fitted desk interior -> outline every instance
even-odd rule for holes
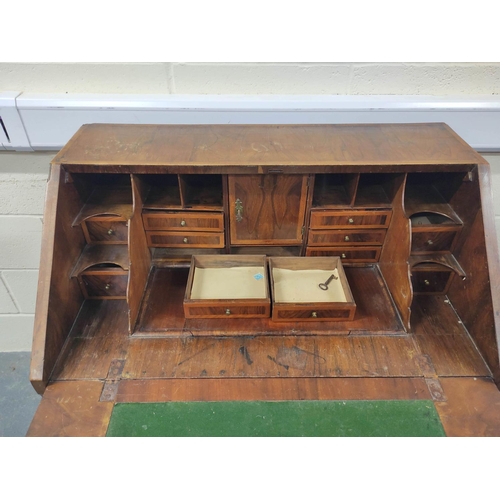
[[[444,123],[372,125],[84,125],[53,160],[47,194],[30,380],[40,394],[51,381],[85,379],[97,380],[173,378],[382,377],[484,376],[500,381],[498,345],[499,325],[499,266],[492,210],[489,165]],[[353,307],[333,307],[321,302],[286,305],[276,301],[271,269],[298,270],[318,262],[339,262],[350,295],[342,300]],[[204,303],[190,297],[193,267],[214,272],[209,276],[227,276],[227,268],[254,266],[263,288],[254,299],[242,297]]]

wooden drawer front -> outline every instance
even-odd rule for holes
[[[381,251],[381,247],[359,247],[355,248],[337,247],[308,247],[306,250],[306,256],[339,256],[342,260],[343,263],[371,263],[378,262]]]
[[[128,228],[127,221],[120,219],[109,217],[87,219],[82,224],[87,243],[116,244],[127,244],[128,240]]]
[[[414,293],[443,294],[447,292],[448,286],[453,274],[453,271],[417,271],[413,270],[411,278]]]
[[[225,318],[229,319],[234,318],[269,318],[270,314],[270,303],[263,303],[260,305],[234,305],[229,303],[225,305],[219,305],[211,305],[207,304],[203,305],[192,305],[184,304],[184,310],[186,318]]]
[[[385,238],[386,230],[358,230],[354,231],[340,230],[321,231],[317,230],[309,230],[308,245],[313,246],[347,246],[370,245],[382,245]]]
[[[80,283],[85,296],[92,299],[122,299],[126,298],[126,294],[128,281],[128,273],[125,271],[88,271],[80,275],[79,278]]]
[[[208,213],[195,212],[191,213],[143,213],[143,219],[145,230],[162,230],[189,231],[219,232],[224,231],[224,222],[222,213]]]
[[[355,306],[344,306],[340,305],[336,307],[326,307],[325,304],[321,304],[316,307],[312,304],[305,307],[301,306],[287,305],[289,306],[275,304],[273,307],[272,319],[275,321],[349,321],[353,320],[355,312]]]
[[[458,231],[457,227],[450,230],[441,230],[443,229],[432,231],[412,231],[412,238],[411,253],[418,253],[437,252],[441,251],[445,252],[453,250],[455,239]]]
[[[148,246],[153,247],[189,248],[224,248],[224,233],[196,232],[179,232],[157,231],[146,231]]]
[[[354,211],[332,210],[319,211],[311,210],[310,227],[313,229],[323,229],[346,228],[356,227],[371,228],[384,228],[388,227],[391,217],[391,210],[378,211],[360,210]]]

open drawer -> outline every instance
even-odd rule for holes
[[[186,318],[268,318],[270,314],[270,300],[266,256],[238,255],[193,255],[187,283],[183,306]]]
[[[340,257],[270,257],[269,261],[272,299],[273,297],[272,318],[275,321],[349,321],[354,319],[356,306],[341,261]],[[325,284],[332,275],[334,276],[327,285],[327,289],[320,288],[319,284]]]

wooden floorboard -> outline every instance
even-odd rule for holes
[[[438,295],[415,295],[412,305],[411,326],[413,332],[417,335],[449,335],[468,336],[466,329],[460,321],[455,311],[446,296]]]
[[[39,405],[28,431],[27,436],[34,437],[97,437],[105,435],[113,407],[113,403],[99,401],[103,386],[103,382],[87,381],[72,381],[70,382],[57,382],[48,386]]]
[[[423,353],[430,356],[436,372],[438,376],[490,376],[491,372],[487,367],[477,349],[468,336],[462,335],[415,335],[415,339]]]
[[[431,399],[425,381],[421,378],[330,378],[326,379],[314,378],[257,378],[253,379],[169,379],[123,380],[119,383],[116,402],[156,402],[179,401],[203,401],[294,400],[398,400]]]
[[[447,399],[447,402],[436,402],[435,405],[447,436],[456,437],[479,436],[500,437],[500,392],[490,378],[468,378],[439,378]]]
[[[277,337],[264,337],[247,338],[200,338],[178,339],[133,339],[130,343],[127,359],[122,377],[128,379],[153,378],[205,378],[262,377],[417,377],[423,374],[414,358],[415,350],[411,336]]]

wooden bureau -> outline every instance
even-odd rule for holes
[[[492,206],[489,165],[444,123],[424,124],[353,125],[84,125],[53,160],[47,191],[31,370],[31,383],[40,394],[70,359],[75,360],[74,339],[91,340],[100,324],[123,325],[99,334],[107,348],[96,342],[96,355],[119,347],[119,358],[138,340],[152,346],[158,339],[264,337],[279,344],[285,338],[332,338],[417,339],[422,322],[430,322],[434,337],[443,340],[457,335],[483,358],[488,372],[499,384],[500,272]],[[271,296],[247,318],[244,308],[232,309],[225,304],[217,306],[217,314],[207,316],[197,301],[183,309],[189,270],[194,255],[196,262],[218,262],[241,256],[249,262],[273,261],[286,268],[286,258],[340,258],[349,287],[349,311],[343,315],[331,312],[320,314],[310,308],[302,313],[287,309],[273,316]],[[220,369],[218,377],[233,376]],[[389,374],[390,357],[383,362]],[[102,379],[101,371],[91,376]]]

